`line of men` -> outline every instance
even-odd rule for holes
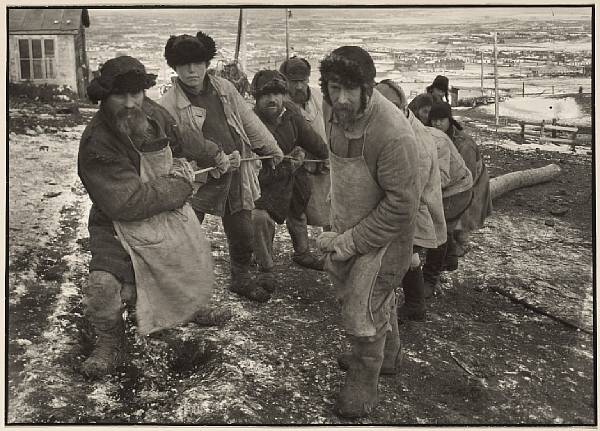
[[[203,34],[171,36],[165,46],[165,59],[178,75],[173,87],[156,103],[144,95],[156,80],[135,57],[123,56],[108,60],[88,88],[89,99],[100,103],[100,109],[82,134],[78,160],[78,173],[93,203],[89,219],[91,258],[89,280],[84,292],[85,314],[97,333],[95,348],[82,365],[82,373],[95,379],[110,375],[124,359],[126,350],[123,314],[125,306],[135,304],[138,331],[145,336],[192,321],[204,325],[218,325],[232,317],[230,311],[209,306],[214,280],[210,246],[200,226],[206,214],[220,216],[228,243],[231,275],[230,290],[252,301],[267,302],[275,289],[273,243],[276,223],[286,223],[294,249],[293,261],[310,268],[327,270],[341,306],[341,324],[353,349],[337,359],[347,374],[335,407],[342,417],[368,416],[376,404],[378,375],[398,373],[401,354],[398,320],[425,320],[425,298],[439,289],[439,274],[444,267],[456,225],[474,200],[473,175],[447,133],[424,124],[450,124],[452,136],[459,136],[459,125],[452,117],[449,105],[434,103],[432,96],[419,96],[408,105],[402,89],[389,80],[375,85],[376,68],[368,52],[357,46],[342,46],[320,61],[320,91],[309,87],[310,64],[302,58],[290,58],[277,70],[258,71],[250,85],[256,104],[252,109],[229,81],[206,73],[217,51],[213,38]],[[307,223],[325,227],[317,242],[320,254],[309,251]],[[397,289],[402,285],[405,302],[399,309]],[[486,169],[477,150],[475,171]],[[198,168],[211,168],[201,179],[194,173]],[[463,231],[472,230],[472,224],[462,223]],[[421,260],[425,249],[427,254],[423,270]],[[252,270],[253,255],[259,272]],[[306,158],[323,162],[303,163]]]

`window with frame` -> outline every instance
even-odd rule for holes
[[[19,55],[21,80],[50,79],[56,78],[55,57],[55,43],[54,39],[18,39],[19,49]]]

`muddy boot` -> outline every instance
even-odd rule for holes
[[[117,367],[123,363],[125,356],[125,336],[124,321],[120,315],[119,318],[112,321],[106,321],[101,323],[97,322],[93,324],[97,337],[95,346],[91,354],[83,363],[81,367],[81,373],[92,379],[99,379],[115,373]]]
[[[320,257],[316,255],[309,251],[302,254],[298,254],[294,253],[292,260],[299,265],[310,269],[322,271],[324,270],[324,256]]]
[[[257,277],[256,283],[260,286],[265,290],[271,294],[277,290],[278,284],[275,274],[270,271],[261,271]]]
[[[415,321],[426,321],[426,311],[424,291],[424,284],[423,273],[420,267],[413,269],[409,269],[405,275],[402,284],[404,295],[404,304],[397,310],[398,320],[402,322],[410,320]]]
[[[446,254],[446,244],[444,244],[435,249],[428,249],[427,251],[426,260],[422,270],[424,282],[424,298],[427,299],[437,295],[441,289],[441,282],[440,277]]]
[[[194,315],[191,320],[194,323],[200,326],[223,326],[227,322],[233,317],[233,312],[229,308],[219,307],[202,306]]]
[[[368,416],[376,405],[378,401],[378,393],[377,388],[379,375],[383,359],[383,353],[386,336],[382,336],[373,341],[369,341],[364,337],[353,337],[352,341],[353,351],[353,357],[349,365],[344,386],[342,387],[336,403],[336,413],[340,416],[346,418],[356,418]]]
[[[251,275],[248,268],[234,268],[232,263],[231,283],[230,290],[235,293],[250,300],[263,303],[269,301],[271,294],[263,287],[258,284],[256,278]]]

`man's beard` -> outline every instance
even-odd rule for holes
[[[274,104],[269,104],[265,106],[260,109],[259,110],[260,117],[269,122],[275,122],[275,121],[279,116],[281,114],[282,108],[283,107],[276,103]],[[278,108],[276,109],[267,109],[265,108]]]
[[[140,138],[145,136],[149,125],[146,115],[141,109],[133,107],[135,108],[122,108],[116,115],[116,128],[120,131],[131,138]]]
[[[335,102],[332,107],[333,113],[337,121],[346,129],[350,127],[356,120],[357,114],[354,110],[351,104],[342,104]]]
[[[301,89],[297,89],[292,92],[290,92],[290,97],[293,101],[294,103],[302,105],[307,102],[308,98],[308,90]]]

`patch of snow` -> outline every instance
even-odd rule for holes
[[[499,112],[501,116],[506,116],[528,121],[539,122],[544,119],[547,122],[556,119],[559,124],[571,124],[581,126],[587,126],[591,125],[591,115],[583,113],[574,97],[569,97],[558,99],[539,97],[530,97],[520,98],[516,97],[499,103]],[[495,115],[495,108],[493,104],[489,104],[478,108],[491,115]]]

